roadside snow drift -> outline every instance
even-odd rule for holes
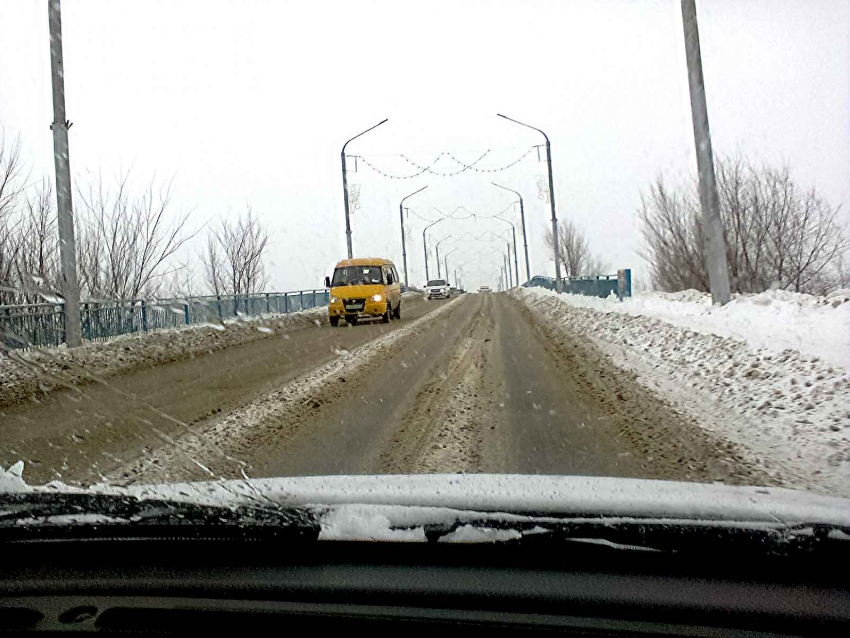
[[[100,342],[88,342],[76,349],[58,348],[43,348],[27,351],[0,349],[0,407],[20,402],[37,400],[53,390],[70,387],[123,374],[138,368],[184,359],[205,352],[211,352],[237,344],[255,340],[326,322],[327,308],[320,307],[286,314],[266,314],[255,316],[239,316],[221,323],[208,323],[138,334],[124,335]]]
[[[738,297],[725,307],[712,307],[709,295],[693,291],[669,294],[647,293],[625,301],[569,295],[541,289],[518,289],[512,293],[538,317],[570,333],[583,335],[609,355],[618,366],[636,373],[640,384],[666,398],[697,419],[701,426],[736,444],[777,473],[787,486],[850,494],[850,313],[850,291],[840,291],[827,298],[777,291]]]

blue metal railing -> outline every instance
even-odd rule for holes
[[[604,298],[614,294],[622,301],[625,297],[631,297],[631,269],[618,270],[617,274],[566,278],[562,278],[562,292]],[[552,290],[556,289],[555,278],[540,276],[535,276],[529,281],[522,285],[526,287],[542,287]]]
[[[124,334],[142,333],[154,330],[220,321],[235,316],[254,316],[264,313],[288,313],[328,305],[328,290],[305,290],[301,291],[263,293],[248,295],[231,295],[190,297],[177,299],[85,302],[81,304],[81,325],[83,338],[89,340],[101,340]],[[0,306],[0,343],[9,348],[24,348],[61,345],[64,341],[64,307],[62,303],[41,303],[28,305]]]

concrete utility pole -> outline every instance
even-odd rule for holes
[[[548,180],[551,214],[551,219],[553,238],[555,267],[556,289],[557,292],[562,292],[561,270],[560,265],[558,245],[558,225],[556,213],[555,199],[551,153],[551,148],[549,139],[545,132],[535,127],[525,124],[507,116],[500,114],[496,114],[498,116],[541,133],[545,140],[545,144],[548,174]]]
[[[730,284],[726,256],[726,249],[714,168],[701,57],[695,0],[682,0],[681,4],[694,135],[698,168],[700,200],[705,232],[705,258],[713,304],[724,305],[730,301]]]
[[[66,118],[64,88],[64,69],[61,27],[61,11],[60,0],[49,0],[48,9],[50,40],[52,91],[54,117],[51,127],[53,133],[57,204],[57,225],[59,242],[62,285],[62,295],[64,299],[64,323],[66,344],[70,348],[81,346],[81,323],[79,289],[77,277],[76,254],[71,189],[68,134],[70,124]]]
[[[513,276],[510,267],[510,244],[509,240],[506,244],[507,253],[506,262],[506,266],[508,270],[508,279],[511,289],[513,286]]]
[[[342,148],[341,154],[342,176],[344,195],[345,222],[346,230],[347,254],[349,259],[353,258],[352,234],[350,222],[349,207],[349,198],[347,182],[345,152],[347,144],[374,129],[386,122],[388,117],[377,124],[353,137],[346,142]]]

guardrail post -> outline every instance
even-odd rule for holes
[[[222,315],[221,298],[219,294],[216,298],[217,298],[217,310],[219,318],[220,319],[222,319]]]
[[[288,293],[284,293],[284,314],[289,313]]]
[[[184,313],[184,319],[185,325],[189,325],[190,321],[189,312],[189,304],[187,303],[183,305]]]
[[[92,341],[91,332],[91,314],[89,308],[90,307],[88,303],[83,303],[81,313],[82,314],[81,321],[84,331],[86,340]]]
[[[303,297],[303,291],[299,291],[299,298],[300,296],[299,304],[299,308],[300,310],[304,310]]]
[[[631,269],[618,270],[618,297],[621,301],[626,297],[631,297],[632,293],[631,288]]]
[[[143,332],[148,332],[147,315],[147,308],[144,299],[141,302],[141,308],[142,326]]]

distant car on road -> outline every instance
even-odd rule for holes
[[[441,279],[429,280],[426,286],[426,295],[428,299],[434,299],[439,298],[448,299],[451,295],[451,290],[447,281]]]
[[[478,291],[480,293],[491,293],[492,291],[490,287],[488,286],[481,286]]]

